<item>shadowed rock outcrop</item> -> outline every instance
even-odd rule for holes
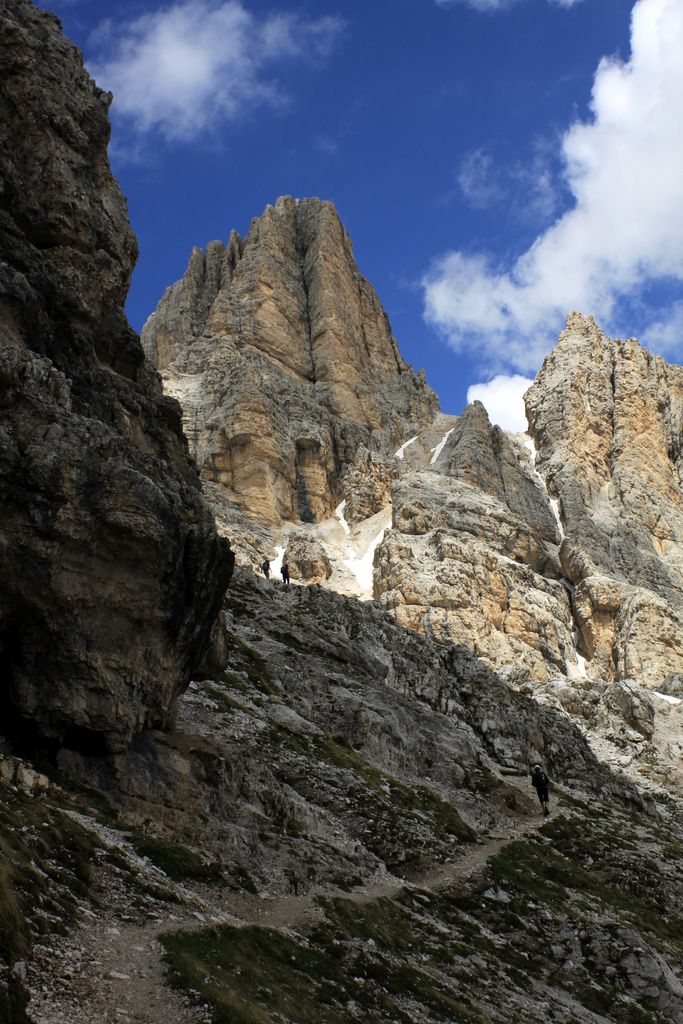
[[[227,246],[213,241],[205,252],[194,249],[184,278],[169,288],[141,334],[145,351],[161,372],[167,390],[182,402],[186,429],[205,479],[219,483],[228,497],[237,498],[243,508],[271,527],[289,521],[315,522],[328,517],[341,499],[340,474],[363,444],[370,451],[387,452],[431,421],[439,405],[422,374],[415,374],[402,358],[377,294],[356,268],[351,242],[332,204],[318,199],[296,200],[285,196],[254,220],[244,241],[234,231]]]
[[[109,97],[88,78],[77,50],[61,34],[59,21],[25,0],[0,3],[0,498],[0,722],[4,730],[29,730],[78,747],[120,749],[142,728],[172,721],[175,701],[203,654],[232,567],[228,545],[218,538],[187,451],[178,405],[162,394],[157,375],[146,365],[140,343],[125,320],[123,305],[137,251],[123,199],[107,161]]]

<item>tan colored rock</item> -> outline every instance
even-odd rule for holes
[[[362,445],[372,452],[390,452],[434,417],[438,402],[420,374],[415,374],[402,358],[377,295],[357,270],[349,238],[332,204],[315,199],[298,201],[284,196],[253,222],[244,241],[233,232],[227,247],[215,241],[203,252],[194,249],[185,277],[168,289],[143,331],[144,349],[161,371],[167,392],[180,400],[191,448],[206,479],[217,483],[261,522],[273,527],[289,521],[315,522],[327,518],[342,498],[340,470],[352,463]]]
[[[303,529],[291,531],[288,535],[285,557],[289,565],[291,577],[303,583],[314,583],[328,580],[332,573],[332,567],[328,556],[322,544],[309,532]]]
[[[375,595],[406,628],[470,647],[477,656],[490,665],[521,667],[537,680],[578,670],[572,634],[573,626],[567,591],[561,582],[557,548],[560,539],[548,498],[522,446],[515,446],[504,432],[491,426],[483,406],[476,402],[458,419],[433,468],[407,474],[392,488],[393,529],[387,534],[376,557]]]
[[[371,452],[365,446],[361,447],[353,462],[344,475],[343,490],[345,503],[344,514],[347,521],[352,526],[370,518],[388,505],[391,499],[391,486],[400,474],[400,463],[395,457]]]
[[[639,682],[661,689],[675,687],[683,676],[683,446],[683,369],[650,354],[635,341],[611,341],[590,318],[571,313],[566,328],[526,396],[530,429],[538,448],[537,467],[559,505],[566,538],[561,550],[563,570],[575,586],[576,616],[591,675],[603,675],[609,679],[636,678]]]

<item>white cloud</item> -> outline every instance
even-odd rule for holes
[[[436,0],[437,6],[446,8],[464,4],[480,11],[491,11],[507,9],[513,6],[519,0]]]
[[[650,325],[642,337],[643,343],[648,347],[660,352],[676,354],[680,355],[683,351],[683,301],[679,301],[672,304],[655,322]]]
[[[439,257],[424,280],[426,318],[445,334],[455,349],[473,349],[493,370],[511,366],[524,371],[535,370],[569,309],[579,309],[608,322],[620,296],[634,296],[645,285],[662,279],[683,281],[683,133],[680,128],[683,105],[683,4],[678,0],[637,0],[632,12],[631,59],[626,63],[604,58],[597,68],[593,87],[591,120],[571,126],[561,141],[565,180],[574,198],[573,206],[539,237],[512,265],[498,265],[484,255],[454,251]]]
[[[506,375],[502,374],[485,383],[479,383],[469,386],[467,393],[468,404],[478,400],[484,405],[493,424],[497,424],[504,429],[517,433],[527,430],[527,423],[523,399],[523,395],[533,382],[533,379],[518,375]]]
[[[485,209],[504,205],[508,216],[526,223],[545,222],[554,214],[558,203],[555,168],[549,140],[540,138],[534,141],[528,157],[524,160],[504,160],[495,165],[493,157],[482,148],[475,149],[466,153],[460,163],[457,174],[457,183],[466,202],[475,209]]]
[[[343,26],[339,19],[330,17],[307,20],[286,12],[258,20],[237,0],[183,0],[124,23],[105,22],[92,39],[96,57],[88,66],[100,86],[114,92],[113,114],[126,120],[139,137],[155,130],[168,140],[190,141],[225,120],[234,120],[259,103],[278,105],[287,100],[270,73],[282,62],[305,59],[314,62],[326,59],[338,39]]]
[[[476,149],[466,154],[461,161],[457,176],[458,184],[463,195],[469,204],[475,208],[484,209],[494,204],[504,197],[505,191],[497,177],[493,167],[493,158],[481,149]]]
[[[510,166],[510,178],[514,185],[514,191],[517,199],[513,206],[517,218],[528,223],[546,223],[557,211],[559,200],[558,194],[557,139],[537,138],[534,143],[529,158],[523,161],[514,161]]]
[[[446,8],[464,4],[477,10],[486,12],[490,11],[509,10],[521,0],[436,0],[436,5]],[[567,8],[571,7],[583,0],[547,0],[552,5]]]

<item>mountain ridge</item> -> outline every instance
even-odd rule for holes
[[[121,311],[136,245],[106,160],[107,104],[53,18],[24,0],[0,0],[0,49],[11,74],[0,76],[0,246],[0,566],[0,1022],[8,1024],[87,1024],[124,1019],[140,1024],[303,1024],[394,1023],[677,1024],[683,1020],[683,864],[680,762],[683,701],[626,679],[593,678],[582,672],[572,628],[579,594],[608,590],[632,611],[634,587],[600,556],[615,509],[628,508],[630,529],[618,542],[646,552],[637,597],[650,608],[664,597],[642,587],[675,550],[678,511],[672,493],[661,528],[621,489],[587,488],[595,524],[586,558],[563,527],[574,491],[536,473],[532,439],[506,436],[477,405],[460,418],[440,414],[420,376],[400,372],[375,293],[362,296],[340,225],[326,209],[330,238],[297,221],[299,206],[273,208],[238,294],[210,280],[210,302],[194,292],[176,378],[192,377],[184,419],[219,530],[235,540],[237,568],[219,538],[181,429],[179,406],[162,391]],[[353,359],[368,308],[372,330],[364,338],[387,358],[375,376],[330,365],[338,344]],[[252,571],[273,551],[326,583],[282,585]],[[288,370],[239,337],[234,315],[254,295],[252,341],[288,357]],[[540,390],[535,401],[539,452],[562,462]],[[612,628],[637,652],[639,644],[602,602],[591,665]],[[545,821],[527,775],[541,760],[551,779],[551,817]],[[248,461],[229,463],[222,426],[261,460],[250,485]],[[196,305],[201,333],[218,296],[216,335],[190,334]],[[648,401],[641,421],[659,423],[658,401]],[[193,412],[207,382],[208,398],[193,434]],[[233,239],[233,279],[247,249]],[[673,443],[660,466],[678,468],[679,449]],[[590,387],[611,401],[597,370]],[[613,460],[626,480],[634,466]],[[264,380],[277,396],[263,404]],[[267,280],[283,285],[269,299]]]

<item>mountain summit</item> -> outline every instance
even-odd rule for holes
[[[407,429],[415,433],[432,421],[439,404],[421,374],[415,374],[402,358],[385,312],[372,286],[358,272],[350,239],[331,202],[282,197],[253,222],[244,240],[234,230],[227,245],[212,241],[205,251],[194,249],[184,277],[168,289],[142,331],[143,346],[162,374],[166,389],[183,403],[186,431],[205,480],[215,482],[260,520],[274,527],[289,521],[315,522],[328,517],[341,499],[340,470],[352,462],[361,446],[382,452],[400,444]]]

